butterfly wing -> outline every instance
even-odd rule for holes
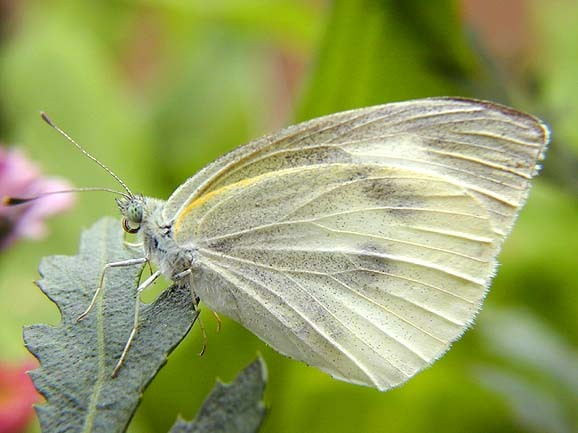
[[[280,352],[319,368],[338,378],[384,390],[401,383],[438,358],[463,333],[479,309],[495,267],[495,259],[504,238],[528,192],[530,180],[547,141],[547,128],[534,118],[503,107],[475,101],[448,99],[430,99],[350,111],[306,122],[233,151],[186,182],[168,201],[164,211],[172,217],[175,239],[179,244],[199,247],[201,271],[197,273],[196,291],[208,306],[235,319]]]

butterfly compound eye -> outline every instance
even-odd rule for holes
[[[143,208],[141,203],[133,197],[127,197],[116,200],[120,210],[123,216],[122,221],[122,226],[125,231],[129,233],[136,233],[139,231],[143,218]]]
[[[142,205],[141,207],[140,203],[131,202],[128,206],[126,210],[126,216],[129,221],[133,223],[139,224],[142,222],[143,214]]]

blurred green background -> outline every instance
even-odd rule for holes
[[[319,0],[126,0],[122,1],[6,0],[0,3],[0,142],[20,146],[50,174],[67,178],[77,186],[116,186],[114,181],[40,121],[37,113],[42,109],[96,156],[116,171],[134,191],[165,198],[190,175],[224,152],[261,135],[297,121],[345,109],[426,96],[455,95],[492,99],[542,116],[553,128],[553,143],[530,198],[500,258],[500,271],[475,326],[438,362],[404,386],[385,393],[335,381],[327,375],[276,354],[234,322],[225,319],[220,335],[207,313],[208,349],[203,357],[196,356],[202,345],[197,326],[180,346],[146,392],[130,428],[130,433],[166,432],[178,413],[190,420],[218,377],[228,382],[261,351],[268,365],[270,382],[265,396],[270,409],[263,432],[578,432],[578,114],[578,3],[574,0],[437,1]],[[39,242],[23,241],[0,255],[0,361],[19,361],[28,356],[21,339],[21,326],[41,322],[58,324],[58,312],[32,283],[41,256],[76,253],[80,231],[104,215],[119,214],[110,195],[90,192],[77,197],[77,205],[69,214],[51,219],[51,235]]]

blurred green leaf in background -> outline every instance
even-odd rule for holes
[[[552,363],[540,350],[556,350],[552,339],[561,340],[568,359],[575,359],[578,344],[578,110],[577,3],[572,0],[541,1],[535,0],[454,0],[393,2],[382,0],[114,0],[96,2],[73,0],[7,0],[0,3],[0,144],[20,147],[49,174],[65,178],[77,186],[115,186],[114,181],[40,121],[37,113],[43,109],[91,152],[119,174],[134,191],[165,198],[190,175],[221,154],[253,138],[300,120],[349,108],[427,96],[454,95],[483,98],[505,103],[543,117],[553,129],[553,142],[528,203],[502,253],[499,272],[476,326],[440,361],[402,387],[385,393],[339,382],[318,371],[278,355],[237,324],[225,318],[220,334],[207,314],[208,346],[205,356],[196,356],[202,344],[198,328],[177,348],[147,391],[128,431],[135,433],[168,431],[178,413],[187,419],[193,418],[218,377],[228,382],[261,351],[270,375],[265,399],[270,408],[262,432],[464,432],[564,432],[578,429],[577,402],[576,388],[551,383],[569,374],[567,363]],[[21,241],[0,254],[0,361],[25,362],[28,356],[22,342],[22,325],[40,322],[59,323],[59,314],[32,283],[42,256],[76,252],[81,230],[104,215],[118,215],[112,197],[104,192],[79,195],[75,209],[50,221],[51,234],[42,241]],[[518,350],[495,350],[502,332],[516,336],[516,344],[527,349],[523,360]],[[528,312],[521,320],[507,315],[521,308]],[[535,403],[547,405],[542,412],[530,410]]]

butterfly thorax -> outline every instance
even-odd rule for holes
[[[129,232],[138,232],[142,237],[145,254],[152,264],[157,266],[165,278],[175,280],[177,274],[196,268],[198,261],[196,248],[192,247],[185,248],[177,244],[173,237],[172,223],[166,221],[162,214],[165,201],[148,197],[138,196],[130,199],[119,201],[119,207],[124,217],[123,226]]]

